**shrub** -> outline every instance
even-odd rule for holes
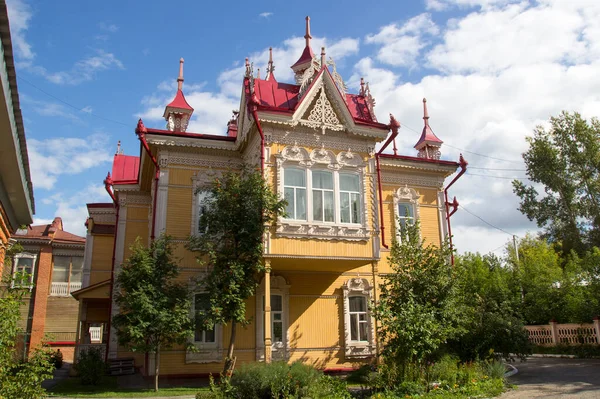
[[[456,383],[459,366],[459,360],[457,357],[449,355],[445,355],[438,362],[433,364],[431,368],[431,380],[443,384],[447,384],[452,386]]]
[[[540,354],[554,354],[573,355],[579,358],[600,358],[600,346],[596,345],[587,344],[577,345],[566,345],[563,344],[551,347],[547,346],[538,346],[534,347],[533,353]]]
[[[504,380],[504,375],[506,372],[506,368],[505,364],[501,361],[497,360],[487,361],[485,365],[485,370],[488,377],[493,379],[497,379]]]
[[[80,352],[76,368],[79,376],[83,385],[97,385],[106,372],[106,365],[103,359],[103,354],[101,348],[95,348],[91,347],[84,351]]]

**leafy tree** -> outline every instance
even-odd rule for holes
[[[263,245],[264,235],[275,220],[284,213],[286,201],[280,199],[271,189],[260,173],[246,168],[241,173],[229,172],[222,177],[216,179],[201,189],[208,194],[203,201],[203,211],[199,223],[199,230],[203,233],[189,238],[188,248],[198,253],[199,262],[208,264],[210,271],[201,282],[210,299],[209,309],[203,313],[201,322],[207,327],[211,327],[215,324],[231,324],[231,335],[224,367],[225,376],[229,374],[233,367],[233,353],[236,336],[236,328],[238,324],[247,325],[249,321],[246,317],[246,300],[254,295],[261,274],[264,270],[263,257]]]
[[[27,360],[20,361],[17,344],[20,331],[18,324],[21,317],[20,309],[24,301],[25,294],[29,292],[29,289],[11,288],[12,278],[3,281],[0,293],[0,398],[28,399],[42,398],[46,397],[46,393],[41,384],[44,380],[52,377],[53,366],[50,360],[51,352],[46,348],[31,348]],[[7,250],[4,267],[10,269],[12,256],[23,249],[16,245]],[[14,277],[18,281],[30,277],[22,274]]]
[[[112,317],[113,326],[118,330],[119,344],[127,346],[133,351],[155,352],[155,390],[158,391],[160,355],[161,349],[185,342],[193,333],[193,324],[189,314],[191,306],[189,291],[186,285],[176,282],[179,272],[179,267],[173,259],[171,237],[163,235],[150,244],[149,248],[144,246],[139,237],[131,248],[132,252],[124,264],[116,280],[116,301],[120,308],[120,313]]]
[[[469,308],[470,320],[465,334],[449,342],[450,349],[457,354],[464,361],[479,359],[484,359],[491,354],[499,354],[506,358],[512,354],[516,354],[521,357],[529,353],[531,349],[521,316],[521,308],[520,287],[513,283],[514,277],[513,272],[507,267],[502,265],[501,259],[492,254],[486,255],[467,253],[456,258],[455,266],[460,277],[460,291]]]
[[[382,353],[387,363],[398,365],[403,379],[410,363],[422,364],[426,360],[432,357],[447,340],[462,335],[465,331],[465,325],[467,321],[467,310],[460,295],[458,272],[449,262],[452,251],[446,241],[439,248],[431,245],[426,246],[420,237],[418,224],[407,227],[402,243],[395,241],[392,245],[389,259],[393,272],[386,276],[380,287],[379,301],[372,307],[375,318],[380,321],[379,332],[383,346]]]
[[[563,253],[567,254],[573,249],[581,254],[584,250],[593,246],[600,246],[600,122],[594,117],[589,124],[577,113],[562,112],[559,116],[550,118],[550,129],[539,126],[534,130],[534,135],[527,138],[529,149],[523,155],[528,175],[533,184],[529,186],[518,180],[513,180],[513,190],[520,199],[520,211],[531,220],[535,220],[540,228],[544,228],[544,237],[561,245]],[[544,194],[538,192],[535,185],[544,187]]]

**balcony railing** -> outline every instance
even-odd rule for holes
[[[52,282],[51,285],[50,296],[69,296],[71,292],[81,289],[82,283],[80,282]]]

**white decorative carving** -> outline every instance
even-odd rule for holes
[[[320,149],[313,150],[310,154],[310,158],[313,164],[327,164],[329,169],[339,169],[339,165],[337,164],[337,160],[335,154],[331,151],[325,150],[325,147],[322,145]]]
[[[347,152],[340,152],[337,157],[337,161],[341,166],[354,167],[364,167],[365,164],[361,156],[352,152],[350,147]]]
[[[420,220],[420,210],[419,201],[420,195],[413,189],[406,185],[399,188],[393,195],[395,227],[396,234],[396,238],[400,239],[399,235],[400,229],[399,221],[399,217],[405,215],[398,215],[398,204],[402,202],[412,204],[414,215],[415,220]]]
[[[315,222],[309,223],[305,223],[290,222],[283,220],[277,224],[276,233],[278,237],[297,238],[307,238],[325,240],[361,241],[367,241],[370,237],[370,233],[368,229],[363,227],[350,227],[344,226],[316,224]]]
[[[427,145],[425,147],[421,148],[418,152],[417,156],[418,158],[429,159],[439,160],[441,157],[441,152],[438,147],[435,147]]]
[[[328,58],[330,59],[325,64],[332,67],[332,76],[335,83],[340,92],[345,101],[345,95],[347,92],[347,87],[341,76],[337,71],[335,62],[332,58]]]
[[[343,286],[344,326],[345,348],[345,358],[352,359],[374,356],[376,348],[374,341],[375,334],[373,321],[371,317],[368,317],[369,322],[368,337],[368,341],[351,341],[350,331],[349,297],[358,295],[366,297],[367,305],[370,306],[373,300],[373,288],[367,279],[361,278],[351,278]]]
[[[382,171],[382,181],[385,183],[395,185],[407,185],[415,187],[430,187],[439,189],[443,187],[444,181],[444,177],[433,176],[429,177],[429,176],[406,175],[383,173]]]
[[[322,85],[316,102],[311,110],[307,119],[300,119],[300,124],[316,129],[320,127],[322,134],[325,134],[325,130],[327,129],[335,131],[341,131],[345,129],[343,125],[341,124],[333,107],[326,94],[323,86]]]
[[[120,193],[119,198],[119,206],[124,207],[130,205],[150,205],[152,202],[152,197],[149,195],[130,193]]]

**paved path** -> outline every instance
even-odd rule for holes
[[[509,383],[516,384],[517,388],[500,396],[500,399],[550,398],[571,399],[579,398],[583,399],[600,398],[600,360],[596,359],[536,358],[528,358],[527,362],[517,362],[513,364],[518,368],[519,373],[508,379]]]

